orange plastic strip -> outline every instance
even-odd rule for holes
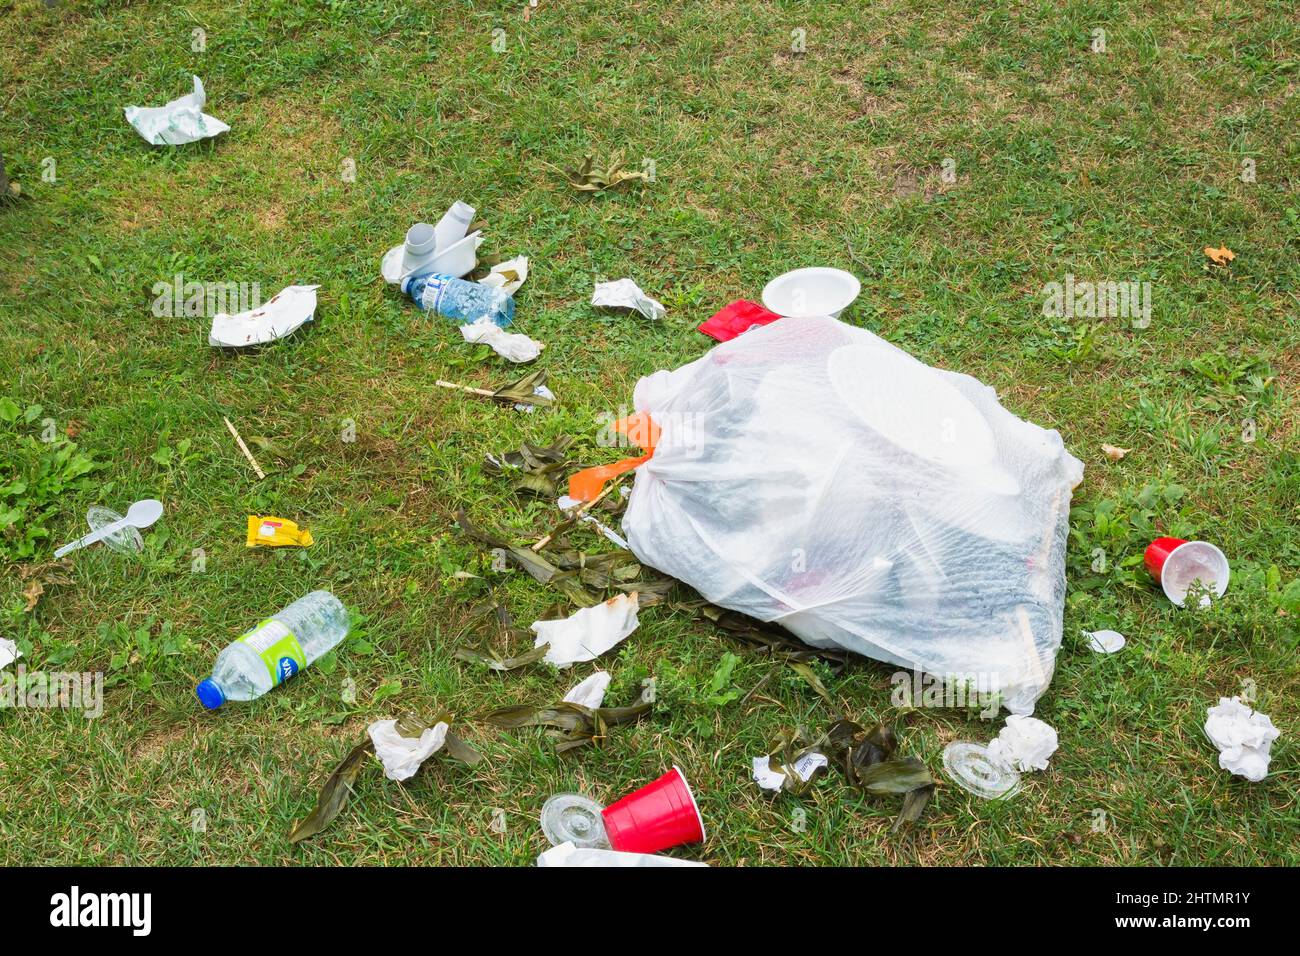
[[[571,475],[569,482],[569,496],[580,501],[591,501],[598,497],[609,480],[634,469],[649,460],[654,454],[660,435],[660,429],[646,413],[638,413],[615,422],[613,427],[615,431],[626,435],[636,444],[646,450],[647,454],[637,457],[629,458],[607,465],[590,467]]]

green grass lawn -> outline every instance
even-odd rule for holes
[[[529,864],[545,846],[536,815],[550,793],[578,789],[606,803],[679,763],[698,794],[711,839],[681,854],[719,864],[1297,864],[1300,593],[1300,195],[1300,28],[1291,2],[886,0],[868,5],[825,2],[445,2],[252,0],[246,4],[0,0],[0,150],[26,198],[0,209],[0,509],[27,509],[0,537],[0,634],[17,640],[29,669],[105,672],[103,717],[58,710],[0,710],[0,864]],[[989,740],[999,727],[964,711],[922,709],[907,716],[902,751],[925,760],[941,786],[911,832],[890,834],[897,799],[863,797],[832,773],[804,797],[761,795],[748,766],[787,727],[891,720],[890,666],[866,661],[826,680],[834,707],[788,669],[746,652],[723,683],[741,696],[716,707],[709,686],[735,644],[713,626],[665,606],[643,611],[641,628],[608,659],[611,704],[629,703],[653,675],[660,700],[648,719],[613,730],[606,746],[561,758],[541,730],[495,731],[474,718],[502,704],[555,702],[591,665],[561,675],[540,664],[499,675],[451,656],[487,633],[471,613],[493,590],[521,625],[568,606],[522,572],[494,573],[482,548],[454,528],[456,510],[526,542],[552,527],[558,512],[480,470],[484,454],[573,435],[583,465],[616,457],[597,445],[598,416],[629,404],[638,377],[697,358],[712,344],[693,327],[782,271],[816,263],[853,269],[864,293],[844,316],[931,363],[979,376],[1014,413],[1059,432],[1088,469],[1074,499],[1065,631],[1054,680],[1035,713],[1059,729],[1061,750],[1012,802],[982,803],[944,780],[939,755],[951,739]],[[413,220],[435,220],[454,199],[470,201],[488,223],[481,257],[531,256],[532,275],[518,295],[517,328],[539,339],[559,408],[529,416],[434,387],[437,378],[495,386],[518,371],[383,285],[377,263]],[[358,628],[331,658],[256,702],[204,713],[192,693],[221,647],[261,618],[313,588],[331,589],[358,613]],[[368,770],[334,827],[295,848],[285,838],[370,720],[447,711],[485,760],[473,769],[436,757],[406,786]],[[152,287],[178,274],[195,281],[322,285],[316,322],[286,341],[243,355],[208,347],[208,318],[155,318]],[[1233,562],[1232,589],[1211,611],[1180,612],[1146,581],[1139,554],[1155,532],[1217,541]],[[1265,783],[1229,777],[1201,729],[1206,707],[1246,686],[1282,731]],[[168,508],[136,561],[97,548],[77,554],[63,582],[42,567],[54,546],[82,533],[86,507],[147,497]],[[122,106],[160,104],[188,92],[194,72],[230,133],[195,146],[151,148],[125,123]],[[1044,317],[1042,288],[1065,279],[1151,282],[1152,323]],[[599,197],[575,193],[552,167],[620,151],[633,168],[652,161],[656,181]],[[669,308],[662,325],[589,307],[592,281],[630,275]],[[298,519],[318,541],[308,550],[246,550],[247,514]],[[79,479],[66,464],[37,490],[12,491],[70,437],[99,467]],[[269,474],[258,482],[224,428],[223,416],[283,455],[253,447]],[[1090,653],[1080,631],[1109,626],[1128,634],[1129,647],[1111,658]],[[1202,249],[1227,244],[1237,259],[1212,268]],[[23,595],[49,577],[33,609]],[[1132,450],[1108,462],[1103,442]],[[574,544],[606,547],[586,530]]]

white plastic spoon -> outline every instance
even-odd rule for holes
[[[55,553],[55,558],[60,558],[72,551],[85,547],[104,539],[121,529],[128,526],[140,529],[147,528],[157,521],[163,512],[163,506],[160,501],[153,499],[145,499],[132,504],[123,518],[102,527],[81,538],[58,549]]]

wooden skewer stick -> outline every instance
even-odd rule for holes
[[[440,387],[461,390],[469,393],[492,398],[495,394],[492,390],[482,389],[458,384],[442,380],[436,380],[435,384]]]
[[[614,480],[598,495],[590,501],[583,503],[569,512],[567,520],[576,519],[611,493],[622,481],[625,476],[621,475]],[[554,536],[554,531],[540,539],[530,547],[532,551],[537,552],[551,542]]]
[[[229,418],[223,416],[223,420],[226,426],[235,440],[239,448],[250,464],[255,472],[260,481],[265,479],[265,474],[232,423]]]

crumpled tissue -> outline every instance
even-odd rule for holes
[[[656,321],[663,319],[666,314],[666,309],[660,302],[647,296],[631,278],[595,284],[591,305],[600,307],[623,308],[637,311],[648,319]]]
[[[538,856],[536,866],[544,867],[708,867],[706,863],[675,858],[663,855],[634,853],[589,847],[579,848],[571,842],[565,842],[549,849]]]
[[[495,288],[500,288],[509,295],[513,295],[524,283],[528,275],[528,266],[529,260],[527,256],[518,256],[512,259],[499,263],[492,267],[488,275],[478,280],[479,284]]]
[[[405,738],[396,730],[396,720],[375,721],[369,725],[368,731],[377,755],[383,764],[386,777],[395,781],[405,781],[416,773],[423,761],[443,746],[449,727],[446,722],[441,722],[423,731],[419,738]]]
[[[762,789],[780,792],[787,778],[786,772],[772,769],[770,765],[770,755],[752,758],[752,775],[755,782]],[[793,763],[791,768],[802,782],[807,782],[818,769],[828,765],[829,761],[824,754],[814,752],[805,754]]]
[[[996,739],[990,742],[987,749],[991,759],[1022,772],[1047,769],[1050,756],[1058,749],[1058,734],[1052,727],[1041,720],[1029,716],[1013,715],[1008,717],[1006,723]]]
[[[16,642],[10,639],[4,638],[0,638],[0,669],[2,669],[23,656],[22,652],[17,646]]]
[[[233,315],[219,313],[213,319],[209,340],[210,346],[233,348],[260,345],[285,337],[313,319],[317,303],[316,291],[319,285],[298,286],[294,285],[283,289],[260,307]]]
[[[525,363],[535,360],[540,354],[545,345],[521,333],[509,333],[488,319],[482,319],[474,323],[460,326],[460,331],[465,341],[472,344],[487,344],[499,355],[515,363]]]
[[[1231,698],[1221,698],[1217,706],[1208,708],[1204,727],[1206,734],[1220,751],[1219,763],[1220,767],[1253,782],[1258,782],[1267,776],[1272,744],[1281,734],[1270,718],[1242,703],[1239,696]]]
[[[574,663],[592,660],[609,650],[630,635],[638,626],[637,614],[639,605],[638,593],[619,595],[601,604],[580,610],[567,619],[534,622],[530,629],[537,635],[534,647],[550,644],[544,660],[557,667],[567,667]]]
[[[611,676],[608,672],[597,671],[572,688],[564,697],[563,701],[585,707],[593,710],[601,707],[606,692],[611,680]]]
[[[223,122],[202,112],[206,97],[203,85],[197,76],[193,76],[193,92],[169,102],[163,106],[150,108],[131,106],[124,107],[125,118],[150,145],[181,145],[216,136],[231,129]]]

